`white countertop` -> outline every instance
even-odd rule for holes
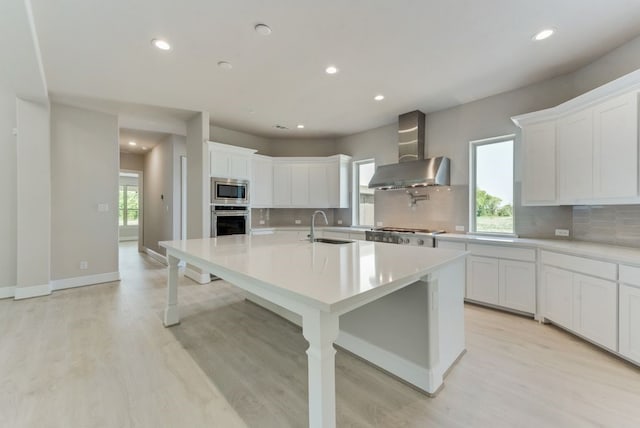
[[[324,226],[316,225],[315,230],[329,231],[333,231],[346,233],[351,232],[364,232],[368,230],[372,230],[370,226],[366,227],[354,226]],[[252,227],[251,230],[254,231],[270,231],[274,230],[281,231],[309,231],[310,226],[297,225],[295,226],[274,226],[264,227],[266,226]]]
[[[459,234],[451,234],[448,233],[437,236],[437,240],[456,241],[462,241],[481,244],[510,245],[521,247],[529,247],[552,251],[557,251],[570,254],[589,257],[611,262],[635,265],[640,267],[640,249],[581,241],[567,240],[515,238],[507,237],[495,237],[483,235]]]
[[[268,235],[233,235],[216,238],[179,241],[164,241],[159,244],[168,249],[177,257],[190,255],[206,261],[211,268],[236,273],[267,288],[276,289],[280,292],[290,292],[325,310],[332,310],[332,306],[380,289],[395,289],[399,284],[416,281],[450,262],[465,256],[466,252],[360,241],[339,245],[304,241],[285,235],[272,234]]]

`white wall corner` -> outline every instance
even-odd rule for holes
[[[51,290],[59,290],[103,283],[119,281],[120,279],[120,274],[117,270],[116,272],[111,272],[91,275],[67,278],[51,281]]]
[[[45,296],[51,294],[52,289],[50,284],[43,284],[39,285],[20,287],[15,287],[14,299],[18,300],[36,297]]]

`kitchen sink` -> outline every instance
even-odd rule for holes
[[[343,244],[352,243],[355,241],[349,240],[336,239],[324,238],[316,238],[315,237],[314,242],[326,243],[331,244]]]

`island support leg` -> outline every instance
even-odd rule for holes
[[[166,306],[164,314],[164,325],[167,327],[178,324],[180,320],[179,316],[178,303],[178,267],[179,259],[167,253],[168,268],[167,285],[167,295]]]
[[[303,335],[310,344],[307,350],[308,360],[308,386],[309,408],[309,428],[328,428],[335,427],[336,422],[335,399],[335,348],[332,346],[338,335],[339,329],[338,315],[320,311],[309,311],[303,318]]]

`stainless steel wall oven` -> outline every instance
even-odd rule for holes
[[[225,205],[211,205],[211,237],[239,234],[246,234],[247,231],[249,211],[247,206]]]

